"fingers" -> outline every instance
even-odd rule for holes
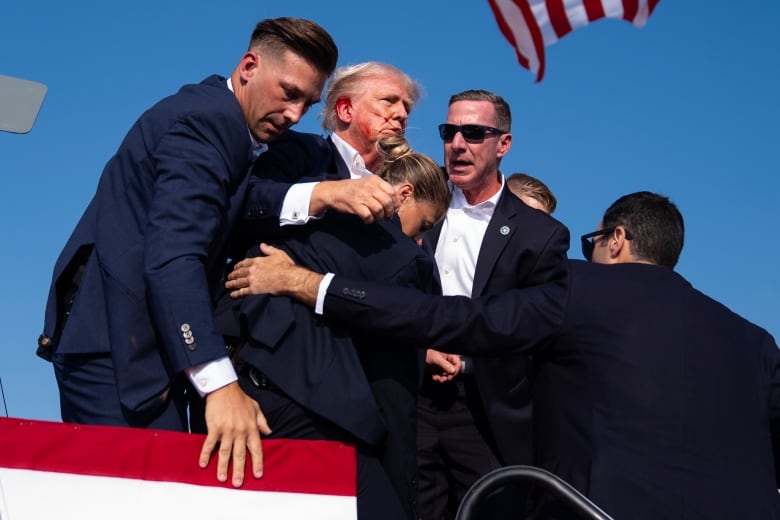
[[[216,448],[217,452],[217,479],[221,482],[227,482],[229,467],[233,464],[231,484],[235,487],[239,487],[244,483],[247,449],[252,459],[252,472],[255,477],[261,477],[263,470],[260,430],[271,433],[257,402],[243,393],[238,384],[234,382],[207,395],[205,415],[208,433],[199,457],[200,468],[206,468]]]
[[[202,447],[199,458],[199,467],[204,469],[207,467],[212,454],[217,443],[217,435],[209,434],[203,444]]]
[[[221,483],[227,481],[227,475],[232,454],[239,450],[239,443],[234,443],[234,439],[227,435],[223,435],[218,451],[217,478]],[[240,457],[234,455],[233,481],[233,485],[237,487],[243,483],[243,477],[245,457],[245,453],[242,453]],[[234,463],[240,458],[241,462],[240,467]]]
[[[264,255],[269,256],[274,256],[278,254],[285,254],[283,251],[275,247],[265,243],[261,243],[259,246],[260,250]]]
[[[264,467],[262,445],[259,435],[250,435],[247,445],[251,457],[252,467],[252,471],[255,478],[262,478]],[[265,435],[269,435],[271,430],[263,414],[258,407],[257,418],[257,425],[259,432]]]
[[[242,439],[233,443],[232,452],[233,473],[232,478],[232,485],[235,487],[239,487],[243,484],[246,459],[246,447],[249,441],[248,439]],[[223,455],[229,462],[230,458],[230,453],[223,454],[223,450],[220,449],[219,454],[218,475],[221,474],[220,468]],[[228,464],[226,461],[225,466],[225,473],[227,472]],[[259,436],[257,442],[259,445]],[[262,462],[261,464],[261,472],[262,470]]]

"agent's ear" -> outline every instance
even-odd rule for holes
[[[608,248],[609,248],[610,259],[614,260],[615,263],[620,263],[630,261],[631,257],[631,247],[629,242],[626,237],[626,232],[625,227],[619,224],[609,238]]]
[[[397,194],[402,204],[414,199],[414,186],[410,183],[402,183],[396,187]]]
[[[342,96],[337,99],[335,104],[334,109],[339,120],[347,124],[352,123],[352,111],[353,109],[350,97]]]
[[[512,141],[512,137],[511,133],[503,134],[498,136],[497,149],[497,157],[500,159],[508,153],[511,148]]]
[[[249,51],[244,54],[241,60],[238,67],[240,81],[242,85],[246,84],[251,76],[253,75],[260,66],[261,62],[261,56],[255,52]]]

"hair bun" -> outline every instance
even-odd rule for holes
[[[399,134],[383,137],[377,142],[377,146],[381,155],[383,156],[384,162],[392,162],[412,154],[413,150],[404,136]]]

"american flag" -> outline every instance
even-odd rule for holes
[[[545,47],[554,43],[573,30],[584,26],[600,18],[611,18],[629,21],[639,28],[643,27],[660,0],[488,0],[501,32],[515,49],[519,63],[524,67],[537,74],[537,82],[542,80],[545,70]]]

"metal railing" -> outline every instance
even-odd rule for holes
[[[614,520],[610,516],[564,480],[545,470],[537,467],[517,465],[500,468],[485,475],[472,485],[464,497],[457,511],[456,520],[474,520],[478,514],[480,500],[499,488],[510,483],[531,483],[539,486],[558,500],[560,505],[570,510],[579,517],[590,520]]]

